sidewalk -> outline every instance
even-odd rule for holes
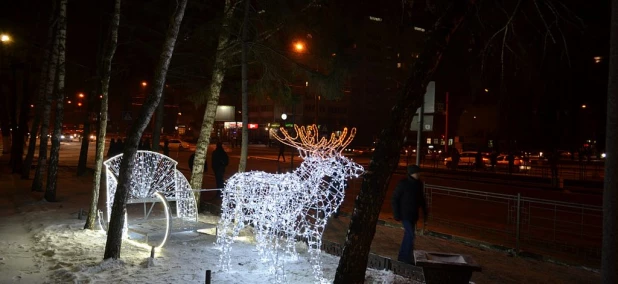
[[[448,240],[433,236],[419,235],[416,241],[416,248],[421,250],[465,254],[469,255],[482,267],[483,271],[473,273],[472,279],[473,283],[600,283],[600,276],[597,272],[578,267],[569,266],[553,263],[531,258],[513,257],[509,256],[508,252],[500,251],[479,243],[470,243],[466,244],[452,240]],[[38,202],[43,195],[39,193],[32,193],[29,187],[32,181],[19,179],[19,175],[11,174],[7,166],[9,155],[1,155],[0,160],[0,216],[3,218],[21,213],[20,208],[29,203]],[[376,233],[372,244],[371,251],[376,254],[393,259],[396,259],[403,232],[399,224],[388,222],[380,222],[376,229]],[[63,196],[57,204],[61,207],[63,202],[74,202],[88,199],[90,183],[93,176],[75,177],[73,171],[65,170],[60,172],[59,185],[63,188],[83,188],[83,196]],[[330,220],[324,235],[324,239],[341,244],[344,243],[349,223],[350,208],[345,208],[339,218]],[[204,184],[214,184],[212,175],[205,175]],[[82,207],[88,207],[86,201]],[[58,192],[62,195],[63,191]]]

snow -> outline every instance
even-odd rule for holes
[[[43,201],[36,201],[20,206],[17,214],[7,216],[3,214],[0,223],[0,283],[205,283],[206,270],[212,270],[212,283],[274,283],[274,275],[270,271],[270,264],[260,260],[255,245],[255,240],[248,230],[235,240],[231,251],[232,263],[229,271],[223,271],[218,267],[220,250],[214,245],[216,237],[212,235],[193,232],[174,233],[166,245],[156,251],[154,259],[150,259],[150,248],[138,242],[130,241],[123,241],[120,260],[103,260],[106,238],[106,233],[102,230],[83,230],[85,220],[77,219],[80,205],[87,204],[87,194],[81,194],[81,198],[67,198],[57,203],[50,203]],[[288,283],[314,283],[315,279],[312,271],[306,246],[302,243],[298,243],[299,258],[295,260],[285,259],[285,272]],[[409,283],[409,280],[386,271],[368,269],[366,276],[366,283]],[[322,253],[324,277],[329,280],[333,280],[338,263],[338,257]],[[215,224],[218,220],[217,216],[200,214],[200,222]],[[61,187],[58,192],[66,192],[71,188]]]
[[[166,246],[156,252],[154,260],[150,260],[150,249],[131,242],[124,242],[119,260],[102,261],[106,237],[102,231],[82,230],[85,220],[77,219],[79,210],[89,208],[92,174],[77,178],[75,166],[61,166],[58,178],[58,202],[50,203],[42,200],[43,193],[30,191],[32,180],[21,180],[17,174],[11,174],[7,168],[8,155],[0,155],[0,283],[204,283],[206,270],[212,270],[212,283],[271,283],[274,276],[268,272],[269,265],[260,261],[249,231],[236,240],[232,250],[233,270],[224,273],[218,268],[219,252],[214,246],[215,236],[191,232],[173,234]],[[601,283],[598,270],[521,257],[513,257],[504,252],[419,234],[416,241],[416,249],[471,255],[481,266],[484,271],[472,273],[473,283]],[[385,257],[396,258],[403,231],[400,227],[378,225],[371,248],[372,252]],[[301,257],[296,261],[288,260],[285,265],[288,283],[311,283],[315,282],[306,251],[299,249]],[[344,243],[350,219],[345,215],[330,220],[323,237],[331,242]],[[408,283],[412,282],[386,271],[378,271],[369,269],[364,283]],[[323,269],[326,279],[332,279],[338,264],[338,257],[322,253]],[[200,214],[200,221],[215,224],[216,216]],[[207,175],[208,182],[214,184],[213,175]],[[353,208],[344,208],[343,213],[350,213]],[[104,208],[104,195],[98,208]]]

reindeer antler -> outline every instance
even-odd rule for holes
[[[279,129],[284,137],[280,137],[278,134],[273,135],[275,139],[289,146],[297,148],[303,155],[303,152],[326,157],[331,156],[337,153],[341,153],[352,141],[356,133],[356,128],[352,128],[348,136],[348,129],[344,128],[340,136],[338,138],[333,132],[328,140],[324,137],[320,138],[318,128],[315,124],[306,127],[294,125],[296,134],[293,138],[283,127]]]

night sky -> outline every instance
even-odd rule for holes
[[[488,39],[499,27],[495,20],[506,16],[498,11],[481,10],[478,14],[486,16],[471,20],[460,30],[446,54],[436,76],[438,91],[451,93],[451,107],[455,116],[464,112],[471,105],[494,104],[504,117],[500,127],[521,136],[529,144],[559,144],[563,147],[577,147],[587,136],[602,143],[604,139],[604,118],[607,83],[607,60],[609,45],[609,1],[601,1],[594,5],[579,1],[564,1],[553,4],[570,9],[563,11],[559,20],[561,29],[551,29],[555,42],[540,48],[542,40],[547,38],[540,22],[526,6],[523,15],[514,21],[514,33],[506,40],[509,44],[504,63],[500,59],[500,40],[490,44]],[[114,75],[110,92],[112,107],[121,107],[128,102],[122,98],[139,90],[139,82],[151,79],[170,10],[170,0],[123,1],[119,44],[113,67]],[[113,1],[69,1],[67,45],[67,93],[69,97],[91,89],[101,40],[105,37]],[[206,3],[209,1],[190,1],[180,36],[202,35],[198,42],[194,37],[179,41],[167,83],[187,89],[187,95],[207,85],[222,3]],[[41,49],[45,42],[50,0],[23,0],[19,1],[3,1],[0,5],[0,31],[12,34],[22,51],[31,47],[37,61],[34,65],[38,68]],[[387,11],[371,1],[340,1],[352,17],[340,17],[347,19],[361,18],[376,11]],[[405,24],[429,27],[433,18],[424,16],[427,6],[409,1]],[[184,67],[193,61],[202,67],[193,70],[196,78],[183,77]],[[293,35],[294,31],[283,30],[282,35]],[[486,49],[488,56],[484,57],[479,54]],[[594,62],[596,56],[602,57],[599,63]],[[346,28],[350,30],[355,27],[350,23]],[[234,79],[235,71],[228,75]],[[534,131],[528,131],[532,123]],[[254,1],[255,8],[261,4]],[[548,18],[549,23],[555,20]]]

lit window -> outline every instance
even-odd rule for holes
[[[431,144],[432,140],[431,138],[427,138],[427,142],[426,140],[427,144]]]
[[[397,57],[399,58],[400,57],[400,53],[397,53]]]
[[[377,17],[369,16],[369,19],[372,21],[381,22],[382,20],[382,18]]]
[[[402,66],[402,64],[401,63],[397,63],[397,68],[401,68]]]
[[[425,32],[425,29],[424,28],[416,27],[415,25],[414,30],[416,31]]]

